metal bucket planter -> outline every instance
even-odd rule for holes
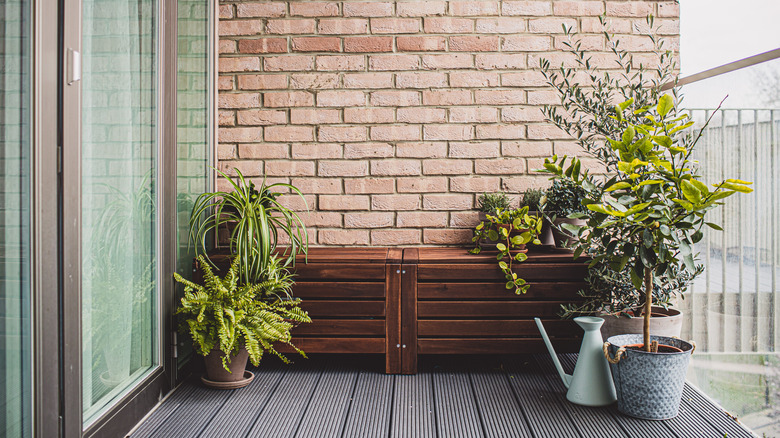
[[[657,340],[659,344],[672,346],[682,350],[678,352],[669,352],[649,353],[644,351],[622,348],[628,345],[643,344],[643,335],[639,334],[611,336],[604,344],[605,355],[610,362],[610,366],[617,393],[618,410],[627,415],[638,418],[652,420],[663,420],[675,417],[678,413],[688,365],[694,348],[693,344],[674,338],[659,336],[651,336],[651,340]]]

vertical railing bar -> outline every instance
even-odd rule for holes
[[[726,300],[727,294],[726,281],[727,277],[726,272],[727,261],[726,254],[727,241],[725,232],[721,232],[721,303],[720,307],[721,323],[721,351],[726,352],[726,336],[728,332],[728,328],[726,322],[726,312],[727,306]],[[722,109],[721,114],[721,180],[725,179],[726,169],[726,111]],[[720,209],[721,213],[721,227],[726,230],[727,206]]]
[[[702,314],[703,324],[703,340],[705,344],[705,351],[709,351],[713,348],[709,344],[709,338],[707,335],[709,332],[709,319],[708,317],[710,305],[710,291],[711,283],[710,272],[711,262],[710,258],[711,244],[710,239],[712,235],[711,230],[707,229],[709,227],[704,227],[707,235],[705,242],[705,286],[704,311]],[[710,169],[709,151],[713,143],[710,139],[710,136],[705,134],[705,140],[704,157],[705,169]],[[704,116],[704,120],[708,120],[710,115],[710,111],[705,109]],[[710,132],[711,127],[705,128]],[[710,180],[709,175],[707,175],[708,182]]]
[[[766,181],[771,181],[770,186],[770,193],[771,199],[769,204],[771,219],[771,276],[772,307],[773,313],[770,319],[770,330],[772,342],[772,346],[771,351],[777,351],[778,339],[778,333],[776,323],[776,318],[778,318],[780,309],[778,307],[780,303],[778,301],[776,283],[777,260],[776,245],[777,236],[776,229],[776,210],[780,205],[778,205],[776,195],[775,160],[776,133],[775,132],[775,111],[770,109],[770,142],[769,140],[770,168],[769,177]]]
[[[755,346],[752,351],[760,351],[762,332],[759,322],[760,276],[760,255],[761,251],[760,244],[760,236],[761,226],[759,212],[759,200],[755,198],[755,194],[751,199],[754,205],[755,237],[754,259],[755,265],[755,287],[752,310],[753,316],[753,323],[751,329],[752,333],[756,333],[756,341]],[[753,173],[754,175],[753,180],[759,179],[759,118],[759,111],[754,109],[754,127],[753,131],[754,139]]]
[[[742,216],[743,200],[740,196],[737,200],[736,218],[739,268],[738,275],[739,317],[737,321],[738,330],[737,351],[744,352],[744,347],[743,343],[745,335],[745,327],[744,320],[746,307],[746,295],[744,289],[744,245]],[[737,130],[736,169],[738,172],[742,167],[743,129],[743,110],[737,110]]]

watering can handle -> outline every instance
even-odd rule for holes
[[[604,342],[603,347],[603,351],[604,355],[608,362],[612,364],[616,364],[620,362],[622,356],[626,350],[624,347],[619,347],[614,357],[610,357],[608,348],[612,345],[608,342]]]

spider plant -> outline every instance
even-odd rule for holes
[[[267,185],[264,179],[258,190],[252,181],[245,178],[239,170],[235,169],[237,176],[235,181],[220,170],[216,171],[229,181],[234,191],[229,192],[218,191],[201,194],[195,201],[190,220],[190,241],[195,243],[197,252],[206,254],[208,236],[224,227],[230,229],[230,251],[240,259],[239,276],[242,284],[257,284],[267,280],[274,271],[274,256],[280,236],[285,235],[289,238],[289,247],[281,253],[282,267],[293,266],[297,254],[306,254],[308,246],[308,235],[303,221],[295,212],[284,206],[277,199],[281,190],[290,190],[305,200],[302,193],[295,187],[289,184],[279,183]]]

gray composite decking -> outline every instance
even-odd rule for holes
[[[246,388],[228,391],[208,389],[193,378],[182,384],[131,433],[130,438],[171,438],[310,437],[314,438],[345,437],[376,438],[433,437],[449,438],[516,437],[540,438],[555,437],[661,437],[684,438],[714,437],[723,438],[752,437],[756,436],[707,398],[686,384],[679,416],[667,421],[638,420],[618,413],[615,407],[589,408],[571,404],[565,400],[565,391],[548,356],[459,357],[455,356],[423,357],[418,375],[384,375],[382,359],[344,355],[316,357],[287,366],[271,363],[255,369],[256,379]],[[572,370],[576,355],[561,355],[565,369]]]

